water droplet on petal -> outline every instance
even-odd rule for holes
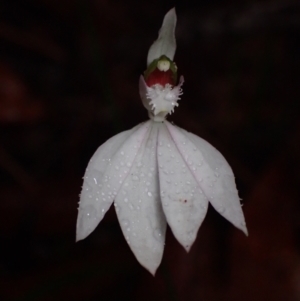
[[[132,177],[133,181],[138,181],[139,179],[136,175]]]
[[[155,229],[153,232],[153,235],[156,240],[160,242],[164,241],[163,240],[163,236],[160,230],[159,229]]]
[[[122,218],[121,223],[124,227],[129,227],[130,223],[129,220],[125,219],[123,219]]]
[[[92,219],[96,218],[97,214],[97,211],[94,206],[90,205],[86,206],[83,210],[83,215],[84,215],[90,219]]]

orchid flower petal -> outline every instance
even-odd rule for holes
[[[164,247],[166,228],[166,220],[163,212],[159,194],[159,186],[157,174],[157,156],[156,149],[158,128],[159,124],[152,123],[151,131],[148,136],[144,141],[136,157],[129,175],[123,183],[122,187],[115,200],[116,211],[124,235],[132,251],[141,265],[154,274],[162,259]]]
[[[105,213],[109,208],[113,202],[112,198],[106,200],[100,192],[102,186],[103,176],[113,156],[119,148],[135,129],[131,129],[131,130],[123,132],[111,138],[98,148],[89,163],[84,176],[84,180],[80,197],[77,222],[76,241],[83,239],[89,235],[95,228],[102,219]]]
[[[229,165],[223,156],[212,146],[209,143],[197,136],[171,124],[168,122],[165,123],[179,151],[192,172],[197,181],[208,199],[212,205],[218,212],[235,226],[247,235],[247,230],[236,187],[233,173]]]
[[[76,239],[77,241],[85,238],[92,232],[102,219],[111,205],[121,186],[122,182],[127,176],[130,170],[130,167],[136,156],[136,155],[149,128],[149,121],[136,127],[129,131],[123,132],[111,138],[98,149],[92,158],[88,166],[86,173],[79,205],[79,210],[77,222],[77,228]]]
[[[160,29],[158,38],[152,45],[149,50],[147,60],[148,67],[154,60],[159,58],[163,55],[167,56],[171,60],[173,60],[175,54],[176,48],[175,30],[177,19],[176,15],[175,8],[173,8],[165,15],[161,29]]]
[[[208,206],[208,201],[202,190],[185,161],[179,152],[176,143],[172,138],[165,125],[161,123],[158,139],[158,157],[160,192],[164,212],[174,235],[184,248],[188,251],[196,238],[198,230],[206,214]]]

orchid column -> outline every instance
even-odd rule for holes
[[[158,38],[149,49],[147,61],[147,68],[139,83],[141,100],[149,113],[150,120],[115,136],[100,146],[90,161],[86,171],[79,206],[77,225],[77,241],[86,238],[97,226],[113,202],[125,239],[139,262],[154,275],[162,259],[167,222],[180,244],[188,251],[195,240],[200,226],[205,217],[209,202],[223,216],[247,235],[247,231],[232,170],[222,155],[205,140],[166,121],[166,116],[174,111],[182,92],[183,77],[181,77],[177,86],[177,67],[173,60],[176,48],[175,32],[176,20],[175,8],[166,13]]]

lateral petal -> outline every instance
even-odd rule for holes
[[[235,183],[234,176],[231,168],[223,156],[211,145],[203,139],[178,127],[174,126],[168,122],[165,123],[178,149],[198,183],[212,205],[218,212],[235,226],[247,235],[247,230],[244,217]]]
[[[76,241],[86,238],[96,227],[102,219],[112,203],[123,181],[130,169],[129,165],[133,162],[138,150],[142,143],[144,137],[148,130],[149,121],[128,131],[119,134],[113,137],[103,144],[98,149],[91,159],[85,173],[81,196],[80,197],[76,236]],[[117,171],[117,166],[119,166]]]
[[[158,127],[160,124],[151,121],[151,130],[142,144],[136,157],[131,170],[128,176],[124,181],[120,190],[115,200],[116,211],[122,230],[127,242],[140,264],[148,270],[154,275],[156,270],[160,263],[162,258],[165,240],[166,222],[164,214],[162,210],[159,194],[159,187],[157,173],[157,158],[156,151]]]
[[[139,93],[143,104],[146,109],[150,112],[152,109],[149,103],[151,101],[149,97],[147,96],[148,92],[147,85],[145,81],[144,76],[141,75],[139,81]]]
[[[161,123],[158,136],[158,161],[159,171],[160,193],[161,198],[165,215],[174,235],[183,247],[188,251],[196,238],[198,230],[205,217],[208,206],[208,201],[201,188],[180,153],[166,126]]]

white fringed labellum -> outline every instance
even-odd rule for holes
[[[150,120],[113,137],[99,147],[87,167],[80,199],[77,223],[77,241],[86,238],[97,226],[113,202],[125,238],[127,242],[140,264],[154,275],[162,259],[167,222],[180,245],[181,244],[188,252],[196,238],[198,230],[205,217],[209,203],[224,217],[247,235],[247,230],[232,170],[222,155],[206,141],[197,136],[169,123],[165,118],[177,107],[182,91],[183,77],[181,77],[177,86],[177,67],[173,61],[176,48],[175,33],[176,17],[174,8],[166,14],[158,39],[151,47],[148,54],[148,68],[140,79],[139,87],[142,101],[149,113]]]

